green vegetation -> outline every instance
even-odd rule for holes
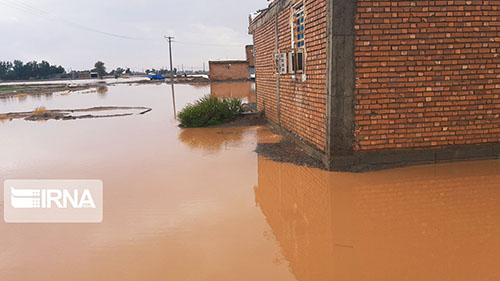
[[[6,87],[8,88],[0,88],[0,92],[6,92],[17,91],[24,90],[27,88],[12,88]]]
[[[46,110],[46,108],[42,106],[43,107],[38,107],[34,110],[32,114],[35,115],[45,115],[50,113],[50,111]]]
[[[106,71],[106,67],[105,67],[103,62],[101,61],[99,61],[95,63],[95,69],[94,69],[98,74],[101,79],[107,74]]]
[[[242,105],[240,100],[236,98],[226,99],[220,99],[207,95],[197,101],[193,104],[186,106],[178,115],[180,122],[180,127],[190,128],[197,127],[204,127],[213,125],[217,125],[235,120],[242,111]]]
[[[40,79],[46,79],[58,75],[65,73],[64,67],[52,65],[45,61],[38,63],[37,61],[33,61],[25,63],[19,60],[16,60],[12,62],[6,61],[0,61],[0,80],[17,80]]]
[[[0,88],[0,92],[5,92],[18,90],[18,88]]]

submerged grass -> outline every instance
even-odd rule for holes
[[[35,115],[42,115],[50,113],[50,111],[46,110],[46,108],[42,106],[43,107],[37,107],[32,113]]]
[[[188,128],[212,126],[213,125],[217,125],[235,120],[242,111],[242,104],[240,100],[236,98],[227,98],[221,99],[207,95],[198,100],[193,104],[186,106],[178,115],[180,122],[180,127]]]

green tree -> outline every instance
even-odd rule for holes
[[[115,71],[116,74],[121,75],[126,71],[123,69],[124,68],[118,67]]]
[[[7,75],[10,70],[11,67],[9,62],[2,62],[4,61],[0,62],[0,79],[6,79]]]
[[[0,62],[0,80],[10,80],[33,79],[47,79],[56,74],[61,74],[65,73],[65,69],[60,66],[54,66],[45,61],[38,63],[37,61],[33,61],[25,63],[19,60],[15,60],[14,62]]]
[[[47,78],[50,76],[51,72],[51,65],[46,61],[42,61],[42,62],[38,64],[39,76],[42,78]]]
[[[95,63],[95,70],[98,74],[101,79],[107,74],[106,71],[106,67],[105,67],[103,62],[99,61]]]
[[[15,75],[16,79],[26,79],[26,76],[24,68],[24,64],[22,61],[18,60],[14,60],[13,64],[13,68],[12,70],[14,73],[14,77]]]

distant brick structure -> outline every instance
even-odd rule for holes
[[[276,0],[251,22],[249,30],[254,37],[258,108],[264,110],[269,120],[300,141],[308,151],[333,169],[361,170],[412,163],[427,163],[472,158],[499,158],[500,152],[500,1],[471,1],[321,0]]]
[[[244,60],[239,61],[237,60],[230,61],[210,61],[209,64],[210,72],[209,76],[211,81],[221,81],[242,80],[246,80],[250,78],[250,70],[249,66],[248,61]]]
[[[247,45],[245,48],[247,60],[249,65],[251,77],[254,78],[255,76],[255,61],[254,50],[254,46],[252,45]]]
[[[248,45],[245,47],[246,57],[250,67],[255,67],[254,49],[254,46],[252,45]]]

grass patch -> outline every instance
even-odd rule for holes
[[[12,96],[15,98],[21,99],[25,99],[27,96],[27,94],[16,94]]]
[[[34,116],[35,115],[44,115],[49,113],[51,112],[45,109],[47,108],[43,107],[39,107],[37,108],[32,112]]]
[[[0,114],[0,123],[4,123],[9,120],[11,119],[7,116],[9,115],[4,114]]]
[[[242,111],[242,105],[240,100],[236,98],[228,98],[220,99],[207,95],[198,100],[193,104],[186,106],[178,115],[180,122],[180,127],[188,128],[199,127],[203,127],[217,125],[235,120]]]
[[[0,88],[0,92],[7,92],[21,90],[25,89],[23,88]]]

